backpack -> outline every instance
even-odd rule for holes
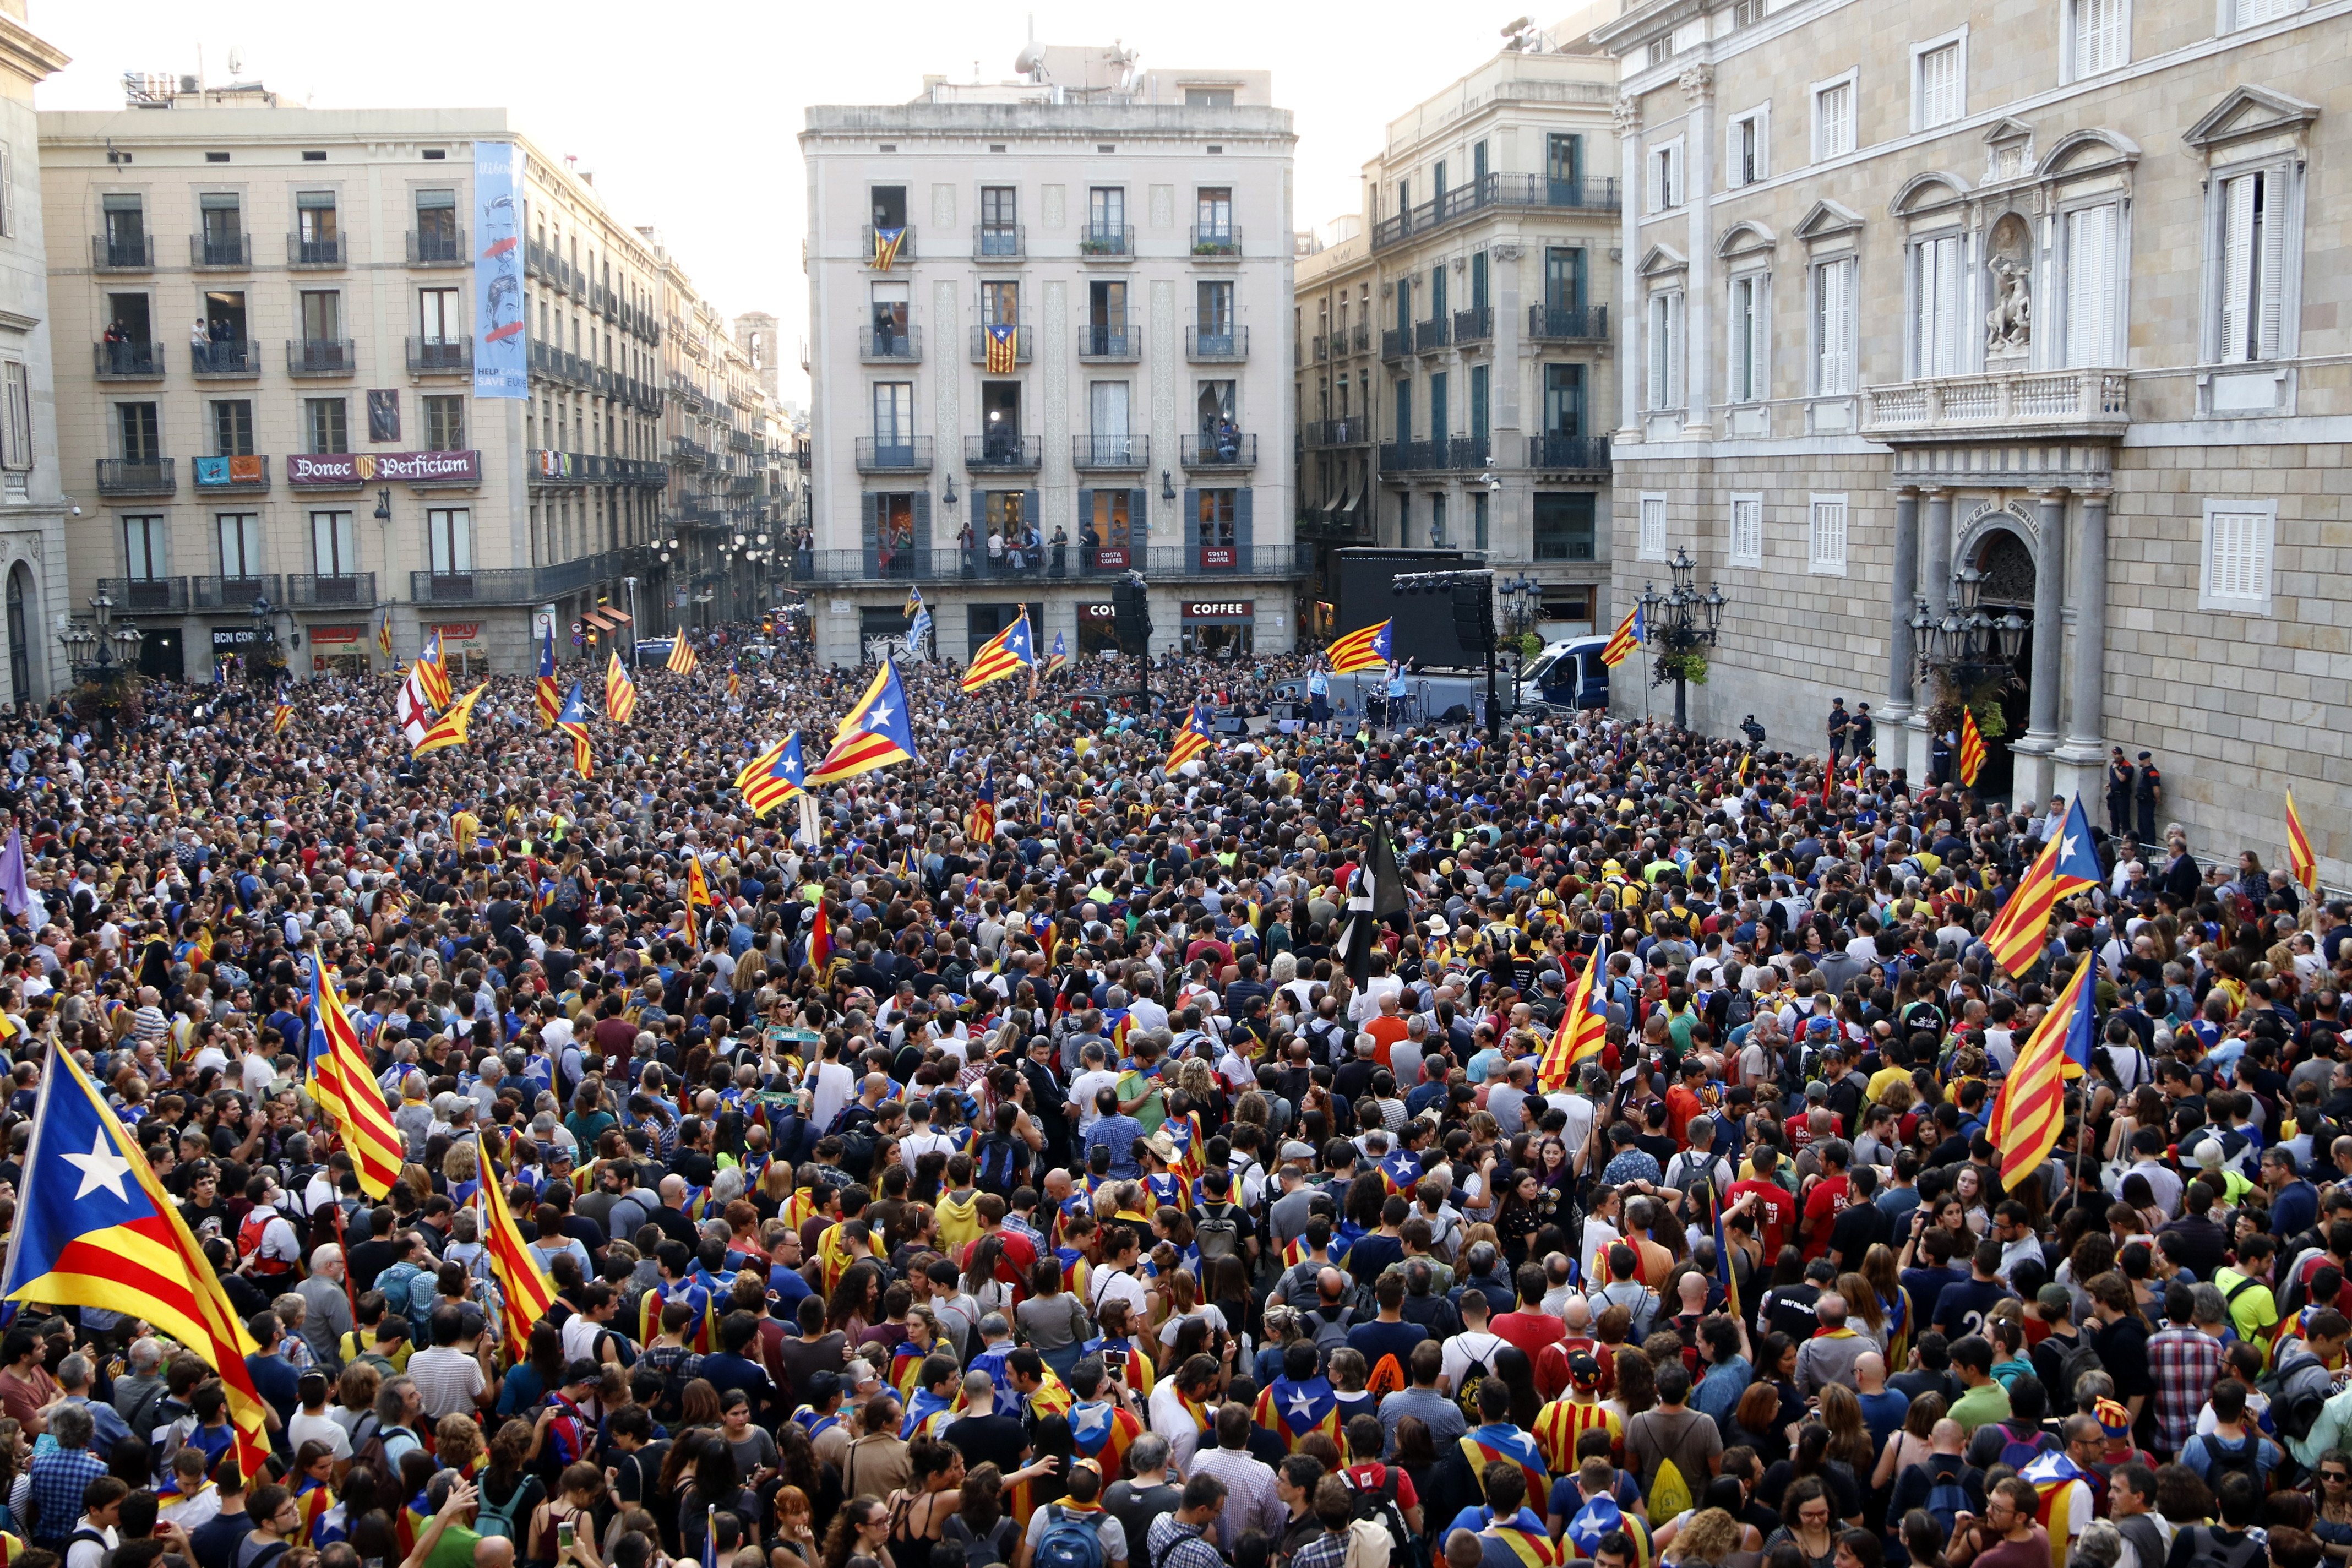
[[[1007,1529],[1015,1523],[1010,1517],[1000,1519],[997,1527],[985,1534],[976,1534],[959,1514],[949,1518],[942,1531],[943,1543],[961,1552],[961,1568],[993,1568],[1007,1560],[1000,1544]],[[941,1563],[940,1554],[935,1552],[934,1562],[938,1568],[951,1568],[958,1559],[950,1554]]]
[[[392,1471],[392,1467],[388,1464],[385,1442],[388,1433],[408,1429],[401,1427],[385,1428],[379,1423],[355,1451],[353,1464],[371,1467],[379,1476]]]
[[[2248,1430],[2240,1447],[2233,1448],[2223,1447],[2217,1434],[2205,1434],[2202,1437],[2208,1462],[2207,1472],[2211,1479],[2210,1484],[2218,1486],[2222,1476],[2231,1472],[2242,1473],[2260,1486],[2260,1469],[2259,1461],[2261,1436],[2257,1431]]]
[[[2016,1428],[2004,1422],[1996,1424],[2005,1439],[1998,1462],[2019,1471],[2046,1450],[2044,1436],[2038,1428],[2027,1428],[2024,1437],[2018,1436]]]
[[[1454,1402],[1473,1426],[1484,1424],[1485,1417],[1480,1414],[1478,1394],[1484,1381],[1491,1373],[1484,1355],[1474,1354],[1460,1381],[1460,1385],[1454,1392]]]
[[[384,1269],[378,1277],[375,1288],[383,1294],[387,1310],[406,1318],[421,1331],[425,1321],[419,1317],[417,1308],[428,1309],[434,1298],[436,1276],[416,1265],[403,1260]],[[421,1295],[416,1287],[419,1281],[425,1282]]]
[[[2059,1372],[2062,1388],[2053,1392],[2061,1401],[2073,1401],[2080,1378],[2093,1372],[2104,1371],[2105,1367],[2098,1352],[2086,1342],[2079,1344],[2062,1358]]]
[[[1364,1487],[1352,1473],[1343,1468],[1339,1478],[1349,1494],[1353,1516],[1357,1521],[1369,1523],[1386,1531],[1390,1563],[1400,1566],[1414,1562],[1413,1536],[1397,1501],[1399,1470],[1393,1466],[1385,1466],[1381,1483],[1376,1489]]]
[[[480,1489],[475,1529],[478,1534],[486,1537],[495,1536],[513,1540],[521,1539],[517,1528],[517,1517],[528,1511],[526,1497],[535,1478],[518,1476],[509,1493],[503,1501],[494,1501],[487,1486]]]
[[[1964,1472],[1956,1471],[1948,1473],[1930,1472],[1930,1482],[1924,1507],[1948,1534],[1956,1527],[1958,1514],[1972,1511],[1972,1506],[1963,1480]]]
[[[1319,1307],[1303,1315],[1313,1326],[1311,1337],[1321,1359],[1318,1368],[1328,1366],[1330,1352],[1346,1346],[1349,1330],[1349,1310],[1342,1305],[1336,1317],[1327,1317]]]
[[[2307,1437],[2334,1386],[2322,1361],[2307,1352],[2295,1352],[2284,1361],[2260,1385],[2270,1397],[2269,1413],[2277,1436],[2291,1442]],[[2289,1386],[2303,1374],[2315,1369],[2321,1373],[2320,1378],[2305,1380],[2300,1387]]]
[[[1108,1568],[1098,1535],[1099,1517],[1070,1515],[1060,1504],[1047,1505],[1048,1523],[1032,1556],[1038,1568]]]
[[[1227,1204],[1220,1205],[1202,1205],[1197,1215],[1193,1237],[1204,1267],[1220,1258],[1238,1256],[1241,1249],[1241,1232],[1234,1205]]]
[[[978,1141],[974,1176],[978,1187],[1009,1195],[1020,1181],[1025,1166],[1025,1149],[1012,1137],[992,1132]]]
[[[2267,1552],[2263,1542],[2248,1535],[2234,1542],[2222,1542],[2218,1528],[2209,1525],[2196,1525],[2186,1528],[2180,1535],[2188,1539],[2190,1549],[2188,1560],[2193,1568],[2252,1568],[2267,1560]]]

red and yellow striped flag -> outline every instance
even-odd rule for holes
[[[557,1297],[551,1283],[530,1253],[509,1209],[497,1165],[485,1140],[480,1142],[481,1163],[478,1198],[481,1211],[483,1237],[501,1295],[501,1312],[507,1345],[517,1352],[528,1342],[531,1328],[551,1311]]]
[[[664,667],[676,673],[691,675],[698,665],[698,658],[681,630],[675,637],[671,652]]]
[[[1599,985],[1608,943],[1605,934],[1598,942],[1585,969],[1569,996],[1559,1026],[1538,1062],[1537,1078],[1539,1092],[1551,1093],[1569,1085],[1580,1062],[1598,1057],[1607,1042],[1606,1003]]]
[[[605,699],[609,721],[618,725],[627,723],[633,716],[638,695],[634,683],[615,650],[610,655],[605,681]]]
[[[2064,1091],[2070,1039],[2078,1036],[2081,1053],[2088,1056],[2092,1028],[2096,959],[2086,953],[2017,1058],[1996,1102],[1987,1131],[1997,1151],[2002,1186],[2013,1191],[2035,1172],[2054,1146],[2063,1128]]]
[[[1973,787],[1987,758],[1987,746],[1972,710],[1964,707],[1958,762],[1959,781],[1964,787]]]
[[[404,1158],[404,1142],[393,1123],[365,1053],[333,979],[315,948],[312,952],[311,1023],[307,1073],[309,1089],[352,1157],[362,1189],[373,1201],[383,1201],[400,1174]]]
[[[2310,894],[2315,897],[2319,888],[2317,865],[2315,853],[2299,817],[2290,787],[2285,794],[2285,808],[2288,854],[2291,875]]]

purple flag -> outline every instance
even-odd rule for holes
[[[5,850],[0,850],[0,904],[10,916],[22,916],[29,910],[32,900],[26,879],[25,856],[20,829],[12,826]]]

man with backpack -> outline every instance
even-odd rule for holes
[[[1670,1361],[1656,1374],[1657,1405],[1634,1415],[1627,1425],[1625,1442],[1627,1467],[1638,1474],[1651,1519],[1670,1519],[1695,1505],[1708,1480],[1720,1471],[1723,1445],[1720,1429],[1713,1419],[1685,1407],[1691,1386],[1690,1373],[1679,1361]]]
[[[1366,1415],[1349,1418],[1345,1432],[1349,1461],[1338,1474],[1350,1494],[1354,1519],[1377,1525],[1388,1538],[1391,1568],[1407,1568],[1419,1561],[1418,1546],[1423,1525],[1423,1510],[1410,1476],[1400,1468],[1380,1462],[1386,1437],[1379,1416]]]
[[[1225,1486],[1213,1476],[1195,1475],[1183,1486],[1179,1507],[1153,1521],[1147,1536],[1148,1568],[1224,1568],[1224,1559],[1204,1537],[1207,1530],[1223,1512],[1227,1493]]]
[[[1935,1424],[1929,1436],[1930,1450],[1926,1459],[1905,1468],[1896,1477],[1889,1500],[1883,1537],[1887,1544],[1889,1568],[1903,1568],[1909,1561],[1903,1548],[1899,1527],[1903,1519],[1915,1508],[1929,1511],[1948,1540],[1960,1513],[1980,1516],[1985,1512],[1986,1500],[1983,1471],[1967,1462],[1964,1451],[1968,1438],[1958,1422],[1945,1416]]]
[[[1029,1520],[1015,1568],[1129,1568],[1129,1548],[1123,1526],[1098,1501],[1105,1482],[1094,1461],[1082,1458],[1074,1461],[1066,1475],[1066,1491],[1062,1500],[1034,1510]]]

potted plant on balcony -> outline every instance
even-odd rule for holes
[[[1081,254],[1085,256],[1107,256],[1121,254],[1125,247],[1121,237],[1105,233],[1089,233],[1082,237],[1080,244]]]

